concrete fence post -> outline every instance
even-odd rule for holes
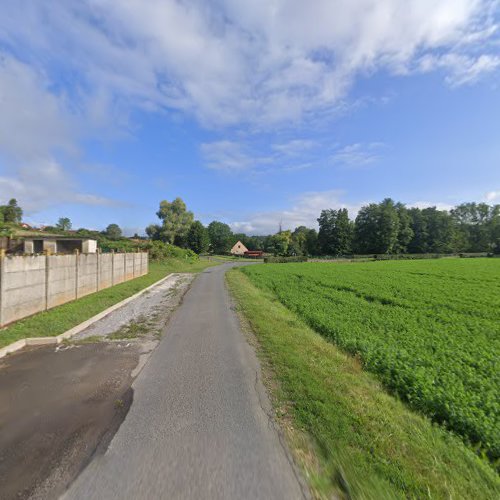
[[[113,250],[111,250],[112,257],[111,258],[111,286],[114,286],[115,279],[114,276],[115,267],[114,265],[115,255],[115,251]]]
[[[75,298],[78,299],[79,277],[79,253],[78,249],[75,249]]]
[[[45,305],[44,309],[47,311],[49,308],[49,286],[50,282],[49,269],[50,269],[49,262],[50,252],[47,250],[44,251],[45,257],[44,261],[45,263]]]
[[[100,277],[100,249],[97,249],[96,254],[96,291],[99,291]]]
[[[5,277],[5,249],[0,249],[0,326],[3,326],[4,322],[3,313],[4,299]]]
[[[136,275],[136,252],[134,252],[133,255],[133,276],[135,279]]]

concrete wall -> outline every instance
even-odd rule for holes
[[[113,262],[115,254],[100,254],[99,269],[99,281],[98,285],[100,290],[109,287],[113,285]],[[147,261],[147,253],[146,256]]]
[[[1,263],[0,274],[0,325],[6,324],[26,316],[45,310],[46,306],[46,288],[45,284],[46,272],[46,257],[42,256],[29,256],[27,257],[21,257],[3,258]]]
[[[51,308],[72,300],[76,299],[77,275],[76,271],[77,267],[77,261],[80,256],[74,255],[51,255],[46,258],[48,266],[47,295],[47,308]]]
[[[147,274],[148,270],[148,253],[114,254],[101,254],[50,255],[44,256],[14,256],[0,257],[0,327],[7,324],[33,314],[109,287],[127,280]]]
[[[77,298],[96,292],[98,287],[98,254],[79,254],[78,269],[78,275]]]

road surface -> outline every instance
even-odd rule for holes
[[[270,405],[259,377],[259,364],[252,349],[245,340],[225,287],[224,274],[231,263],[208,269],[199,275],[179,308],[172,317],[162,340],[133,385],[134,399],[127,416],[104,455],[96,456],[64,495],[65,499],[184,499],[299,499],[307,495],[288,454],[272,422]]]

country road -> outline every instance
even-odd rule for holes
[[[183,302],[171,318],[162,340],[133,384],[134,396],[128,415],[111,442],[105,454],[96,456],[64,495],[64,499],[293,499],[304,498],[307,494],[270,417],[272,411],[259,377],[260,369],[255,354],[241,331],[224,283],[224,274],[233,264],[225,264],[208,269],[198,276]]]

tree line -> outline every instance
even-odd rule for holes
[[[408,208],[402,203],[387,198],[379,203],[372,203],[361,208],[354,221],[350,220],[347,209],[331,210],[323,210],[319,218],[318,253],[326,255],[367,254],[436,253],[476,253],[483,252],[500,253],[500,205],[490,205],[483,203],[464,203],[449,210],[440,210],[435,207],[423,208]]]
[[[424,208],[409,208],[404,204],[388,198],[379,203],[372,203],[362,207],[353,221],[350,217],[347,208],[322,210],[318,220],[319,230],[302,226],[289,230],[280,230],[275,234],[264,236],[251,236],[241,233],[233,233],[229,225],[219,221],[213,221],[206,227],[188,210],[182,199],[177,198],[171,202],[162,200],[157,215],[161,223],[148,226],[146,232],[150,239],[188,248],[199,254],[209,251],[216,253],[227,253],[239,239],[249,250],[260,250],[277,255],[315,255],[336,256],[358,254],[450,253],[476,253],[481,252],[500,253],[500,205],[490,205],[483,203],[464,203],[448,211],[434,207]]]

